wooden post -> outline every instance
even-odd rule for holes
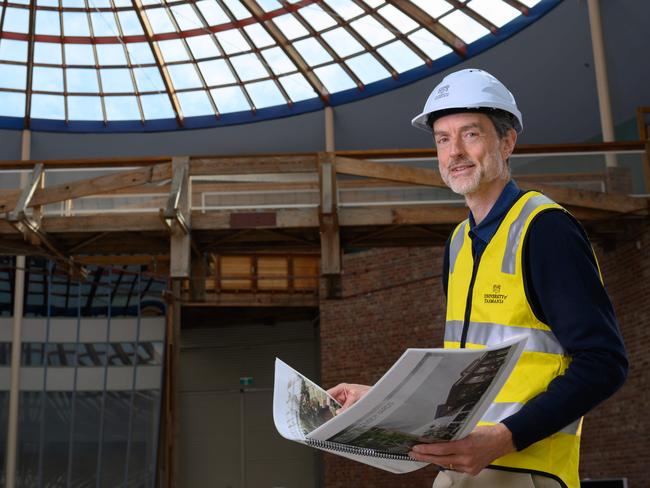
[[[321,274],[327,279],[327,298],[341,297],[341,258],[340,237],[338,217],[338,205],[336,175],[336,169],[330,154],[320,157],[319,173],[320,191],[320,206],[319,210],[321,253]]]
[[[170,278],[189,278],[191,265],[191,236],[190,232],[191,226],[190,218],[191,212],[191,193],[189,177],[189,157],[172,158],[173,181],[169,201],[163,217],[169,222],[168,226],[171,233],[170,238]]]
[[[180,438],[180,430],[178,409],[180,404],[180,391],[178,382],[180,362],[181,307],[180,303],[181,293],[181,279],[176,279],[171,282],[172,289],[167,301],[166,334],[166,349],[164,375],[164,436],[162,441],[163,463],[161,470],[162,488],[175,488],[178,484],[178,479],[180,468],[180,452],[175,446],[179,446]]]

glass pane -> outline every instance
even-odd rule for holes
[[[186,49],[181,40],[177,39],[170,40],[159,41],[158,44],[165,62],[169,63],[177,61],[186,61],[190,59]]]
[[[160,400],[160,395],[158,391],[138,391],[134,393],[132,413],[132,423],[130,457],[128,467],[128,478],[133,481],[134,486],[152,486],[155,479],[153,468],[155,464],[155,447],[157,436],[157,423]]]
[[[124,11],[120,11],[117,13],[120,24],[124,35],[139,35],[143,34],[143,30],[138,17],[136,13],[130,10],[126,10]]]
[[[193,56],[197,59],[201,59],[211,57],[216,57],[220,55],[220,51],[218,49],[213,37],[210,35],[205,35],[201,36],[188,37],[186,40]]]
[[[79,69],[69,68],[66,70],[67,84],[67,88],[68,92],[77,93],[98,93],[99,89],[97,75],[97,71],[94,69]]]
[[[97,57],[100,65],[106,66],[115,65],[127,65],[127,61],[123,46],[120,44],[96,44],[97,53]]]
[[[363,49],[362,45],[347,31],[343,28],[338,28],[324,33],[321,35],[340,57],[344,57],[362,51]]]
[[[230,54],[250,50],[251,46],[247,42],[238,30],[233,30],[222,31],[215,34],[218,40],[226,54]]]
[[[303,58],[309,65],[313,66],[327,62],[332,60],[332,58],[329,54],[320,44],[316,39],[310,38],[296,42],[294,46]]]
[[[440,23],[442,24],[453,32],[460,38],[467,43],[470,43],[490,33],[488,30],[473,19],[462,12],[457,10],[441,18]]]
[[[68,115],[70,120],[91,120],[95,121],[99,120],[103,120],[103,116],[100,97],[80,96],[68,96],[67,100],[68,104]]]
[[[181,31],[194,29],[204,27],[192,6],[187,4],[183,5],[177,5],[170,8]]]
[[[146,120],[161,119],[174,118],[175,114],[168,96],[165,94],[157,94],[153,95],[145,95],[140,98],[144,115]]]
[[[202,86],[202,84],[193,64],[183,64],[181,65],[174,65],[168,66],[169,73],[175,90],[178,90],[190,88],[198,88]]]
[[[134,92],[134,89],[129,70],[127,69],[101,69],[100,72],[103,92],[108,93],[130,93]]]
[[[400,31],[406,33],[418,28],[419,24],[410,17],[392,5],[386,5],[377,11],[381,15]]]
[[[338,23],[317,4],[312,4],[298,10],[298,13],[304,17],[315,30],[319,31],[333,26]]]
[[[67,65],[88,65],[93,66],[96,64],[92,46],[83,44],[64,44],[65,54],[65,60]]]
[[[350,25],[369,43],[373,46],[386,42],[396,37],[384,27],[375,19],[369,16],[365,16],[360,19],[352,22]]]
[[[208,86],[215,86],[233,83],[236,81],[229,68],[224,60],[218,59],[219,60],[214,60],[198,63],[198,65]]]
[[[246,81],[254,79],[264,78],[270,75],[255,54],[244,54],[246,55],[236,56],[230,58],[232,64],[241,80]]]
[[[43,486],[56,486],[67,479],[68,453],[70,425],[71,398],[72,392],[47,392],[45,398],[45,410],[43,430],[44,434],[43,455],[43,469],[42,476]]]
[[[390,77],[390,73],[369,53],[368,53],[348,59],[346,63],[354,72],[364,84],[368,84],[378,80]]]
[[[276,0],[257,0],[257,2],[263,10],[267,12],[281,8],[283,6]]]
[[[277,17],[272,20],[287,38],[290,40],[307,35],[309,33],[292,14],[287,14]]]
[[[434,18],[438,18],[443,14],[450,11],[453,8],[451,4],[444,0],[412,0],[412,2]]]
[[[126,460],[129,418],[130,412],[130,392],[109,391],[105,395],[104,435],[102,444],[101,475],[99,486],[105,487],[121,486],[125,485],[124,472]]]
[[[63,70],[59,68],[34,67],[33,72],[32,88],[35,90],[46,91],[63,92]]]
[[[452,49],[438,38],[428,31],[424,29],[420,29],[407,37],[433,60],[437,59],[452,52]]]
[[[104,98],[104,102],[106,107],[107,119],[112,120],[140,120],[140,115],[135,96],[109,96]]]
[[[39,463],[40,431],[41,421],[40,417],[42,401],[42,396],[40,392],[20,392],[19,403],[20,408],[19,423],[19,441],[20,447],[17,462],[17,480],[25,483],[23,486],[29,485],[24,481],[37,479]]]
[[[63,34],[67,36],[72,36],[89,37],[90,33],[87,14],[80,12],[63,12]]]
[[[207,93],[204,91],[193,91],[191,92],[186,92],[178,93],[177,95],[184,116],[186,117],[206,115],[210,115],[214,114]]]
[[[425,62],[411,50],[404,45],[401,41],[396,41],[378,48],[378,52],[399,72],[403,72],[421,65]]]
[[[298,70],[297,68],[293,63],[290,58],[286,55],[282,49],[278,47],[273,47],[275,48],[268,49],[261,52],[266,61],[276,75]]]
[[[5,10],[5,15],[3,29],[5,31],[20,33],[28,33],[29,25],[29,10],[20,8],[7,7]]]
[[[126,43],[127,49],[132,64],[138,65],[151,64],[155,63],[154,57],[150,47],[148,43]]]
[[[278,79],[293,102],[296,102],[302,100],[310,99],[316,97],[316,93],[307,80],[302,74],[298,73],[280,78]]]
[[[328,0],[327,2],[343,19],[348,20],[359,15],[363,14],[363,10],[358,6],[351,0]]]
[[[467,5],[486,19],[498,27],[500,27],[509,22],[520,15],[520,11],[500,0],[471,0]]]
[[[26,81],[26,66],[0,64],[0,88],[25,89]]]
[[[23,93],[0,92],[0,115],[15,117],[24,117],[25,113],[25,94]]]
[[[175,32],[176,30],[167,13],[167,10],[164,8],[151,8],[145,10],[147,16],[150,22],[153,32],[157,34],[160,33]]]
[[[94,36],[99,37],[103,36],[108,37],[114,37],[119,36],[119,32],[113,12],[91,12],[91,18]]]
[[[27,43],[28,42],[8,39],[0,39],[0,60],[23,62],[27,62]]]
[[[338,64],[331,64],[320,68],[316,68],[314,72],[326,87],[328,91],[332,93],[356,87],[354,82],[344,71]]]
[[[59,13],[55,11],[37,10],[36,15],[35,34],[60,36],[60,30]]]
[[[34,45],[34,62],[39,63],[43,63],[62,64],[62,46],[57,43],[36,42]]]
[[[228,16],[224,13],[222,8],[213,0],[202,0],[196,3],[196,4],[205,19],[210,26],[220,25],[229,22]]]
[[[133,70],[136,80],[138,91],[142,92],[161,91],[165,91],[165,85],[158,69],[153,67],[147,68],[136,68]]]
[[[236,86],[231,87],[218,88],[211,90],[214,99],[218,110],[222,113],[226,113],[250,110],[250,106],[247,101],[240,87]]]
[[[251,17],[250,13],[242,4],[239,0],[223,0],[226,6],[234,16],[238,20],[239,20]]]
[[[97,460],[99,451],[100,431],[102,424],[102,392],[87,392],[77,391],[74,400],[74,424],[72,444],[72,458],[70,478],[70,486],[96,486],[97,480]]]
[[[256,23],[244,27],[245,32],[250,38],[257,48],[263,48],[275,44],[275,42],[271,36],[268,33],[265,28],[260,25]]]
[[[247,90],[257,109],[260,108],[285,104],[287,103],[285,99],[273,81],[269,80],[265,81],[247,84]]]

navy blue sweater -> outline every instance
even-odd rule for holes
[[[591,246],[583,229],[573,217],[559,209],[542,212],[531,223],[523,249],[523,270],[526,295],[537,318],[549,326],[571,358],[571,362],[565,374],[554,379],[546,391],[525,404],[521,410],[503,421],[512,433],[515,446],[520,450],[560,430],[580,417],[611,395],[622,385],[627,375],[628,363],[625,349],[610,299],[601,282]],[[523,193],[512,180],[504,189],[501,195],[484,220],[477,225],[470,212],[470,233],[474,259],[480,256],[510,208]],[[444,290],[447,294],[449,263],[449,239],[445,249],[442,276]]]

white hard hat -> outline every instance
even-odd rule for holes
[[[499,80],[485,71],[478,69],[465,69],[447,75],[433,90],[427,100],[422,113],[413,119],[411,123],[414,127],[430,132],[431,128],[427,123],[432,113],[457,109],[461,111],[465,109],[499,109],[514,115],[514,129],[519,133],[523,128],[522,116],[516,105],[513,95]]]

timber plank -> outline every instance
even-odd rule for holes
[[[371,177],[386,180],[429,186],[440,187],[446,187],[439,173],[433,170],[392,164],[378,163],[369,161],[338,157],[334,159],[337,173],[359,176]]]
[[[623,195],[619,195],[558,186],[529,181],[528,180],[517,180],[519,186],[523,189],[540,191],[558,203],[565,205],[611,211],[628,214],[648,215],[648,199],[631,197]]]

